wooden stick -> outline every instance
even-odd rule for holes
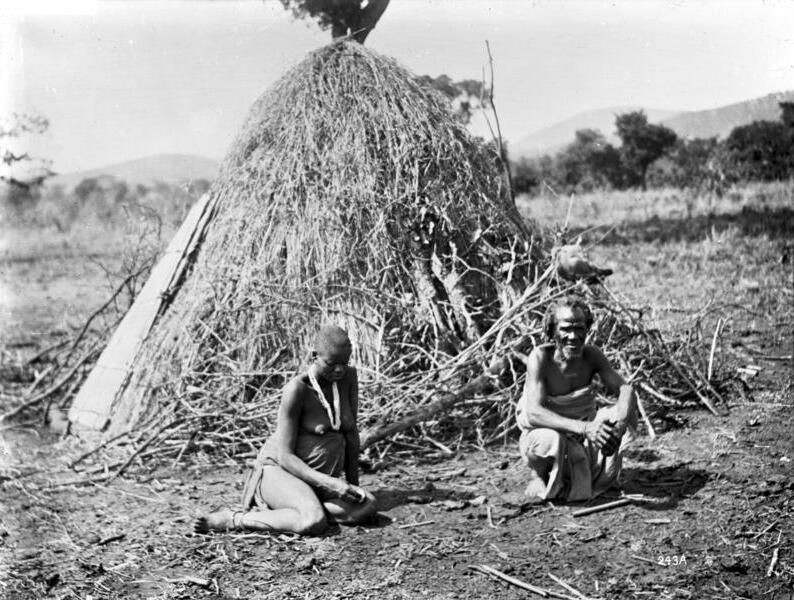
[[[573,513],[572,516],[575,517],[583,516],[630,504],[634,501],[629,498],[622,498],[620,499],[595,506],[582,509]]]
[[[672,404],[676,404],[676,401],[669,397],[656,390],[649,385],[644,382],[640,382],[639,385],[643,390],[661,400],[668,403]]]
[[[766,573],[767,578],[773,576],[774,568],[778,562],[779,554],[779,545],[782,533],[783,532],[779,532],[778,536],[769,566]]]
[[[763,535],[769,531],[778,523],[780,519],[776,519],[766,527],[762,530],[756,533],[753,537],[753,539],[756,539]]]
[[[532,585],[514,577],[508,575],[492,567],[482,564],[484,565],[472,565],[473,568],[518,587],[534,593],[543,597],[548,597],[549,595],[545,589]]]
[[[486,510],[488,523],[491,528],[499,528],[495,524],[492,517],[492,510],[490,505],[486,505]]]
[[[719,318],[714,331],[711,347],[707,371],[707,380],[710,381],[712,377],[713,371],[713,362],[717,344],[720,332],[723,322],[722,318]]]
[[[773,551],[772,557],[768,568],[766,574],[767,577],[771,577],[773,573],[775,567],[778,560],[779,552],[779,548],[775,547]]]
[[[655,565],[659,565],[656,561],[643,557],[633,554],[632,553],[631,557],[637,560],[647,562]]]
[[[636,395],[637,405],[638,409],[643,420],[647,427],[649,436],[651,439],[655,439],[656,435],[655,431],[649,418],[647,414],[642,401],[638,394]]]
[[[579,598],[583,600],[588,600],[587,596],[586,596],[562,580],[550,573],[547,575],[560,585],[572,593]]]
[[[434,520],[427,520],[425,521],[424,521],[399,525],[398,528],[403,529],[417,527],[431,524],[435,522]]]

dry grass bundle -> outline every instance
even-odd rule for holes
[[[350,332],[361,381],[361,419],[366,445],[407,428],[426,433],[423,422],[433,417],[430,434],[445,441],[468,434],[483,444],[499,439],[514,428],[514,401],[522,381],[522,355],[541,341],[541,318],[549,302],[576,287],[556,281],[550,250],[534,226],[521,220],[506,188],[498,155],[486,144],[472,138],[450,112],[445,99],[421,85],[399,65],[357,44],[339,41],[312,53],[255,103],[210,193],[216,201],[216,212],[189,272],[137,356],[129,384],[114,409],[110,435],[135,426],[138,443],[133,456],[182,456],[187,449],[205,446],[239,455],[253,452],[272,430],[282,384],[302,366],[312,334],[324,321],[336,321]],[[626,345],[631,352],[612,356],[638,375],[648,371],[647,386],[666,399],[665,390],[683,382],[688,394],[707,399],[712,392],[689,358],[682,360],[612,296],[603,292],[591,297],[600,312],[594,338],[612,349]]]

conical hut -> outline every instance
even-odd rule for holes
[[[451,111],[445,98],[421,83],[398,63],[356,43],[341,40],[315,51],[272,86],[254,104],[209,193],[214,208],[199,245],[174,296],[168,299],[132,362],[125,386],[113,401],[105,428],[113,433],[169,413],[186,412],[227,421],[252,414],[271,424],[280,385],[304,360],[311,336],[321,322],[334,321],[349,330],[366,398],[382,405],[405,395],[405,382],[425,375],[476,341],[509,307],[545,265],[537,234],[519,217],[505,182],[501,161],[493,146],[472,137]]]

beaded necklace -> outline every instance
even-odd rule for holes
[[[340,406],[340,398],[338,386],[336,381],[332,381],[333,401],[333,410],[326,399],[318,381],[310,369],[308,375],[309,380],[313,388],[316,392],[320,401],[328,415],[332,430],[338,431],[341,425]]]

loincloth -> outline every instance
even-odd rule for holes
[[[311,468],[333,477],[341,477],[344,473],[344,468],[346,441],[345,435],[337,431],[329,431],[321,435],[305,432],[300,432],[296,440],[295,454]],[[242,494],[242,506],[245,511],[254,506],[266,508],[267,504],[262,494],[263,486],[267,485],[266,467],[282,468],[279,463],[275,441],[271,438],[264,445],[260,451],[246,479]],[[321,500],[328,499],[325,492],[317,488],[312,488]]]

